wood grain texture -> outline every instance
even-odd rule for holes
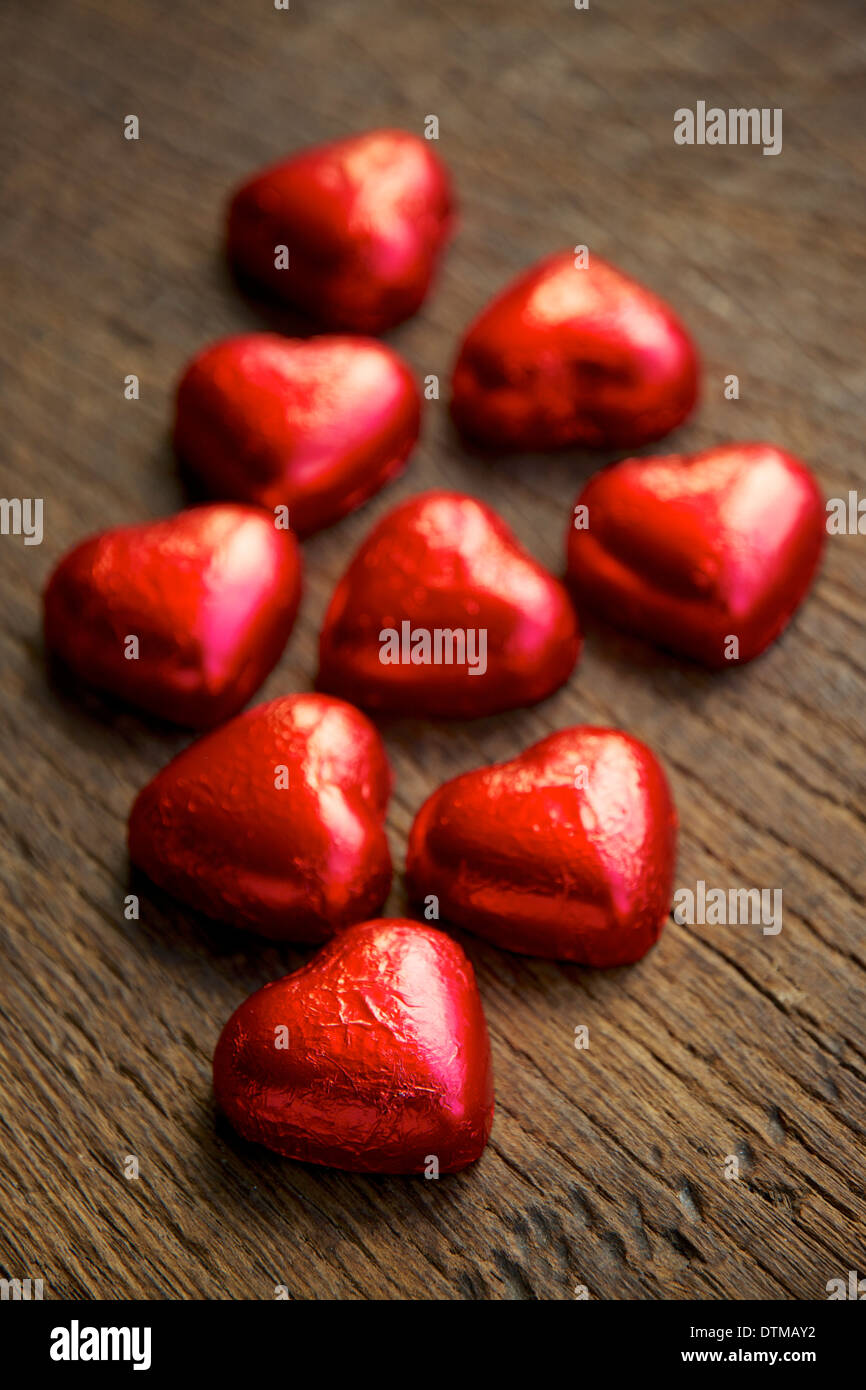
[[[49,683],[40,638],[39,590],[56,558],[87,531],[170,512],[183,501],[167,437],[173,385],[186,358],[210,338],[269,322],[230,282],[221,251],[224,198],[241,175],[302,144],[387,123],[418,131],[432,112],[462,203],[461,229],[428,305],[390,338],[420,373],[447,377],[460,329],[507,277],[550,249],[585,242],[671,299],[693,329],[704,355],[705,399],[696,417],[656,450],[701,448],[728,438],[769,438],[812,462],[828,497],[864,489],[866,158],[863,103],[866,24],[859,0],[601,3],[577,13],[568,0],[294,1],[288,13],[263,0],[45,0],[2,8],[2,331],[3,495],[46,499],[42,547],[2,536],[0,829],[2,1029],[0,1045],[0,1274],[44,1278],[46,1297],[271,1298],[278,1282],[296,1298],[572,1298],[579,1283],[595,1298],[823,1298],[827,1279],[865,1268],[863,1167],[866,1108],[866,884],[864,876],[865,537],[832,537],[817,589],[780,644],[748,668],[712,676],[595,630],[573,681],[544,705],[471,725],[392,721],[383,726],[397,781],[388,827],[398,872],[388,911],[405,910],[400,872],[412,814],[440,781],[578,721],[621,725],[659,750],[671,777],[683,822],[678,884],[782,887],[785,928],[776,938],[749,927],[668,927],[658,948],[638,966],[602,974],[514,957],[462,935],[477,970],[494,1045],[498,1111],[491,1144],[477,1168],[436,1182],[358,1177],[292,1164],[242,1144],[213,1114],[209,1059],[222,1022],[247,993],[306,957],[208,926],[141,884],[142,920],[126,922],[125,818],[136,791],[188,738]],[[496,507],[540,560],[560,571],[569,506],[599,458],[571,453],[485,464],[463,452],[449,428],[445,399],[428,407],[422,442],[404,478],[347,521],[305,543],[307,590],[297,630],[261,697],[310,688],[323,607],[352,547],[394,502],[436,483],[472,491]],[[784,152],[674,146],[673,110],[696,103],[783,108]],[[141,376],[141,400],[123,400],[123,376]],[[140,142],[121,138],[127,113],[141,119]],[[723,399],[726,373],[739,374],[741,400]],[[575,1025],[590,1026],[590,1050],[574,1050]],[[740,1180],[725,1180],[725,1157],[741,1158]],[[138,1181],[123,1177],[126,1154],[140,1160]]]

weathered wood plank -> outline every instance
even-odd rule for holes
[[[728,437],[771,437],[813,462],[828,496],[863,489],[864,324],[856,295],[864,276],[866,142],[861,111],[866,28],[856,0],[812,6],[623,1],[577,13],[563,0],[540,3],[294,4],[290,12],[220,0],[167,8],[154,0],[5,7],[0,28],[7,69],[0,146],[2,180],[0,390],[5,420],[2,494],[45,497],[46,534],[41,548],[0,537],[5,622],[0,633],[0,962],[4,1026],[0,1049],[0,1273],[44,1278],[47,1296],[268,1298],[279,1281],[297,1298],[570,1298],[581,1283],[596,1297],[821,1298],[827,1279],[863,1265],[866,987],[864,538],[833,537],[816,592],[781,643],[751,668],[711,677],[590,626],[585,658],[571,685],[540,707],[469,725],[393,720],[382,725],[398,781],[388,827],[398,870],[414,811],[440,781],[577,721],[622,725],[658,748],[671,774],[683,826],[678,882],[783,887],[784,931],[669,925],[659,948],[637,967],[602,974],[517,958],[461,935],[476,966],[494,1041],[498,1111],[491,1146],[476,1169],[438,1182],[353,1177],[287,1163],[241,1143],[213,1113],[209,1060],[220,1025],[246,992],[302,962],[306,953],[252,943],[197,919],[140,882],[142,921],[125,922],[125,818],[136,791],[187,738],[49,682],[39,632],[39,589],[58,555],[88,530],[173,510],[184,500],[167,440],[173,385],[185,359],[207,339],[271,321],[236,292],[221,258],[225,193],[245,171],[304,143],[382,123],[419,129],[432,111],[463,202],[460,234],[427,307],[390,337],[418,371],[446,378],[462,325],[513,272],[553,247],[586,241],[669,296],[688,320],[704,351],[705,397],[699,414],[659,449],[696,449]],[[321,614],[348,552],[393,502],[438,482],[472,491],[495,506],[541,560],[560,571],[569,506],[598,459],[583,455],[484,461],[464,452],[449,428],[445,399],[429,406],[422,442],[405,476],[361,512],[304,545],[308,588],[297,630],[262,696],[311,686]],[[784,154],[673,146],[672,111],[696,100],[784,108]],[[122,116],[139,114],[142,140],[122,141]],[[122,400],[125,373],[141,375],[141,401]],[[740,375],[740,401],[723,399],[726,373]],[[590,1026],[590,1050],[573,1049],[575,1025]],[[123,1178],[124,1155],[140,1158],[141,1178]],[[388,910],[407,907],[398,874]],[[726,1156],[740,1159],[740,1180],[725,1179]]]

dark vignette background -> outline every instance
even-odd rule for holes
[[[441,780],[577,721],[622,725],[659,750],[673,781],[683,823],[678,883],[783,887],[784,931],[773,939],[752,928],[669,928],[641,965],[604,974],[513,957],[467,938],[489,1016],[498,1080],[492,1143],[477,1168],[440,1181],[359,1178],[288,1163],[241,1144],[212,1114],[209,1059],[221,1023],[249,991],[305,958],[213,928],[142,888],[142,921],[125,922],[125,818],[134,793],[187,739],[94,701],[85,707],[45,680],[38,592],[57,556],[88,531],[169,512],[183,501],[167,440],[173,384],[186,358],[210,338],[271,322],[230,283],[221,252],[224,198],[241,175],[303,144],[388,123],[416,131],[435,113],[462,205],[461,229],[427,306],[389,338],[423,375],[446,377],[463,325],[513,273],[549,250],[583,241],[670,299],[694,331],[705,358],[705,399],[698,415],[657,451],[698,449],[729,438],[769,438],[812,462],[829,497],[864,488],[864,17],[860,0],[595,1],[582,13],[567,0],[293,3],[287,14],[267,0],[5,0],[2,11],[2,495],[45,497],[44,545],[2,536],[0,844],[3,1039],[0,1043],[0,1274],[44,1279],[46,1296],[270,1298],[279,1282],[295,1297],[572,1298],[576,1283],[602,1298],[823,1298],[827,1280],[865,1267],[862,1135],[866,1110],[863,761],[865,537],[832,537],[818,588],[782,642],[755,665],[723,675],[706,675],[626,641],[592,631],[577,677],[544,706],[467,726],[394,721],[384,729],[398,780],[388,827],[399,870],[412,813]],[[423,440],[404,478],[355,516],[305,544],[307,591],[299,625],[261,697],[310,687],[321,611],[351,548],[395,501],[435,483],[466,489],[494,504],[538,558],[560,571],[568,512],[582,481],[602,460],[578,454],[479,463],[455,442],[444,400],[428,405]],[[697,102],[784,108],[784,152],[674,146],[673,110]],[[123,376],[141,376],[141,401],[123,400]],[[740,376],[741,400],[723,400],[723,376]],[[139,143],[121,138],[127,113],[141,119]],[[575,1025],[590,1025],[590,1051],[573,1050]],[[740,1181],[724,1180],[725,1156],[740,1157]],[[124,1155],[140,1158],[139,1181],[123,1178]],[[399,874],[388,910],[405,907]]]

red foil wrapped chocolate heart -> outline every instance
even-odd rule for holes
[[[227,338],[205,348],[187,367],[178,386],[174,438],[180,461],[210,495],[255,503],[270,509],[287,506],[292,529],[302,536],[329,525],[362,503],[402,470],[419,434],[420,396],[408,366],[388,347],[372,339],[328,336],[294,341],[267,332]]]
[[[637,961],[657,941],[669,911],[675,869],[677,817],[664,772],[651,751],[636,739],[616,730],[579,725],[553,734],[506,763],[470,772],[445,783],[424,803],[411,829],[406,878],[411,895],[421,901],[435,894],[442,917],[513,951],[601,967]]]
[[[672,651],[716,668],[753,659],[778,637],[809,590],[819,562],[825,535],[825,512],[821,492],[807,467],[796,458],[768,444],[733,444],[694,455],[624,460],[594,475],[579,497],[568,539],[568,578],[585,610]]]
[[[51,574],[44,596],[44,630],[47,649],[81,680],[164,719],[194,727],[209,727],[235,714],[246,703],[278,661],[292,628],[301,595],[301,557],[293,536],[258,509],[233,504],[197,507],[163,520],[104,531],[82,542],[62,559]]]
[[[391,882],[391,862],[383,824],[390,788],[390,771],[380,736],[366,717],[349,704],[320,695],[284,696],[251,710],[191,745],[171,762],[138,794],[129,821],[129,850],[131,861],[166,891],[209,916],[278,940],[323,941],[339,928],[369,916],[383,905]]]
[[[240,1006],[223,1029],[214,1054],[214,1089],[217,1102],[239,1134],[290,1158],[357,1171],[389,1173],[451,1172],[479,1158],[491,1130],[494,1103],[492,1069],[486,1024],[471,965],[460,947],[444,933],[404,919],[368,921],[348,928],[298,971],[257,991]]]
[[[546,450],[568,445],[598,448],[636,447],[661,437],[681,423],[692,410],[698,395],[698,358],[690,337],[669,306],[637,282],[593,254],[582,269],[571,251],[547,258],[517,278],[475,320],[465,335],[453,374],[452,413],[460,432],[481,444],[503,450]]]
[[[449,178],[427,141],[400,130],[377,130],[308,149],[255,175],[234,194],[229,213],[228,252],[237,271],[328,329],[378,334],[413,314],[426,296],[440,252],[449,236],[454,214]]]
[[[365,540],[337,586],[325,618],[320,641],[319,688],[341,694],[374,711],[433,716],[476,717],[541,700],[565,682],[577,661],[582,643],[577,618],[564,587],[523,550],[502,520],[488,506],[464,494],[434,491],[410,499],[387,514]]]

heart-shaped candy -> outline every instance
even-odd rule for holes
[[[172,761],[138,794],[129,821],[129,850],[131,861],[166,891],[209,916],[275,939],[321,941],[346,924],[365,918],[382,906],[391,884],[391,862],[383,824],[390,788],[390,771],[380,736],[367,718],[349,704],[320,695],[292,695],[258,706],[192,744]]]
[[[545,450],[567,445],[602,448],[639,446],[663,436],[684,420],[695,404],[698,391],[698,358],[692,341],[672,310],[658,297],[594,254],[584,267],[571,251],[551,256],[517,278],[474,320],[463,341],[453,375],[452,413],[460,432],[482,444],[500,449]]]
[[[452,229],[453,207],[448,175],[426,141],[400,130],[378,130],[308,149],[255,175],[234,194],[229,213],[228,252],[237,271],[327,328],[377,334],[395,325],[416,311],[427,293],[440,252]]]
[[[577,502],[568,541],[568,576],[585,610],[665,648],[715,668],[751,660],[778,637],[807,593],[819,562],[825,534],[825,510],[820,490],[806,466],[793,456],[767,444],[733,444],[694,455],[623,460],[592,477]]]
[[[375,340],[345,337],[294,340],[262,332],[227,338],[206,348],[187,367],[178,386],[174,440],[181,461],[210,495],[255,503],[268,508],[287,506],[292,529],[302,536],[330,524],[365,501],[402,470],[419,433],[420,396],[408,367],[392,350]]]
[[[257,991],[240,1006],[223,1029],[214,1054],[214,1089],[217,1102],[239,1134],[291,1158],[355,1171],[435,1174],[460,1169],[480,1157],[491,1129],[494,1103],[492,1070],[486,1024],[471,965],[460,947],[444,933],[404,919],[368,921],[348,928],[298,971]]]
[[[210,727],[240,710],[279,660],[295,619],[301,592],[301,559],[294,537],[258,509],[233,504],[191,508],[165,520],[111,529],[85,540],[61,560],[49,578],[44,597],[44,630],[47,649],[82,680],[162,718],[193,727]]]
[[[677,817],[664,773],[651,751],[636,739],[616,730],[579,725],[553,734],[506,763],[463,774],[440,787],[423,805],[411,829],[406,878],[411,895],[421,901],[435,894],[443,917],[513,951],[596,966],[620,965],[638,960],[658,939],[669,910],[675,869]]]
[[[580,652],[581,638],[576,615],[564,587],[523,550],[502,520],[488,506],[464,494],[434,491],[410,499],[387,514],[364,541],[335,590],[321,633],[318,686],[375,711],[432,716],[476,717],[539,701],[560,686],[570,675]]]

